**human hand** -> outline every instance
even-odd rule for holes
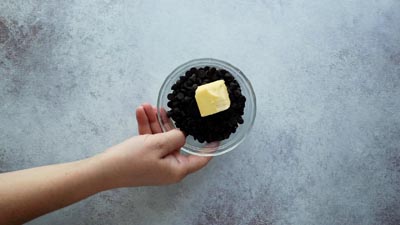
[[[157,118],[157,109],[149,104],[144,104],[136,109],[136,116],[138,124],[139,136],[134,137],[108,149],[104,155],[107,158],[108,166],[115,180],[118,181],[114,184],[120,187],[127,186],[140,186],[169,184],[181,181],[185,176],[202,168],[211,160],[211,157],[204,157],[192,155],[184,155],[180,154],[180,149],[185,143],[185,136],[181,131],[173,128],[171,124],[166,126],[168,131],[163,133]],[[167,119],[166,114],[161,116],[163,120]]]
[[[156,117],[157,110],[149,104],[144,104],[136,110],[139,131],[140,135],[129,139],[109,149],[103,153],[86,159],[72,162],[39,167],[0,174],[0,224],[21,224],[39,216],[71,204],[101,191],[119,187],[154,185],[168,184],[180,181],[187,175],[200,169],[208,163],[211,157],[202,157],[191,155],[182,155],[178,152],[185,142],[185,135],[180,131],[173,128],[173,124],[168,122],[165,110],[160,110],[162,119],[168,132],[163,133]]]

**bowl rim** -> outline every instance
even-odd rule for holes
[[[180,149],[183,151],[190,154],[200,156],[216,156],[224,154],[233,150],[245,140],[253,126],[256,116],[257,107],[256,100],[256,96],[253,88],[249,80],[240,69],[225,61],[213,58],[196,58],[188,61],[176,67],[164,80],[159,91],[157,101],[157,119],[161,126],[163,132],[167,131],[162,121],[159,110],[162,104],[161,103],[162,96],[161,95],[162,91],[165,90],[167,84],[169,80],[181,70],[186,67],[191,67],[190,65],[196,66],[196,64],[204,65],[205,66],[209,63],[223,65],[223,67],[227,67],[231,70],[234,70],[235,73],[239,74],[240,78],[244,81],[249,88],[247,88],[250,94],[249,98],[252,98],[254,110],[250,111],[251,112],[250,119],[248,126],[248,130],[243,133],[239,139],[231,144],[225,145],[226,149],[218,152],[210,153],[200,153],[192,150],[192,149],[197,150],[211,148],[213,147],[200,147],[189,145],[185,141],[185,145]],[[175,128],[175,124],[173,124]]]

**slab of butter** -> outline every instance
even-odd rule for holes
[[[229,96],[226,85],[224,80],[220,80],[202,85],[197,88],[195,92],[195,97],[200,113],[202,117],[218,113],[227,109],[230,107],[230,101]]]

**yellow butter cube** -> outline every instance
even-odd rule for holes
[[[225,110],[230,107],[230,101],[229,96],[226,85],[224,80],[220,80],[202,85],[197,88],[195,93],[195,97],[201,116],[203,117],[217,113]]]

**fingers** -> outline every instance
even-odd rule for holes
[[[159,150],[161,155],[160,156],[162,157],[180,149],[185,143],[185,137],[183,133],[179,130],[178,129],[174,129],[167,132],[163,133],[156,134],[151,136],[151,144],[155,145],[154,147]]]
[[[200,156],[190,155],[185,157],[187,157],[187,159],[183,165],[183,167],[186,167],[187,174],[189,174],[195,172],[199,170],[208,164],[208,162],[213,158],[211,157],[206,157]]]
[[[166,110],[164,108],[160,108],[160,115],[162,122],[164,126],[167,131],[174,129],[174,127],[171,120],[169,119],[171,118],[168,118]]]
[[[145,134],[152,134],[161,133],[162,131],[159,123],[157,119],[157,113],[156,109],[149,104],[146,104],[146,103],[136,109],[136,117],[138,124],[138,130],[140,135]]]
[[[188,158],[186,160],[182,160],[184,169],[186,170],[188,174],[195,172],[199,170],[208,164],[208,162],[213,158],[210,156],[205,157],[203,156],[189,155],[184,157]],[[208,143],[204,152],[210,153],[215,151],[219,146],[220,143],[218,142],[211,142],[213,143]]]
[[[152,134],[152,132],[149,121],[148,120],[147,116],[143,107],[144,106],[139,106],[136,110],[136,117],[138,125],[138,129],[139,135],[148,134]]]
[[[150,126],[151,130],[153,134],[157,133],[161,133],[162,131],[159,123],[157,119],[157,113],[155,112],[153,107],[149,104],[146,103],[142,105],[147,116],[148,122]]]
[[[177,175],[176,180],[177,181],[179,181],[189,174],[193,173],[199,170],[207,165],[208,163],[212,158],[211,156],[203,157],[205,156],[189,155],[184,155],[179,153],[179,151],[174,151],[176,152],[171,153],[164,159],[169,160],[171,167],[171,168],[174,172],[172,173]],[[209,152],[215,151],[218,147],[219,146],[219,142],[214,142],[206,145]]]

